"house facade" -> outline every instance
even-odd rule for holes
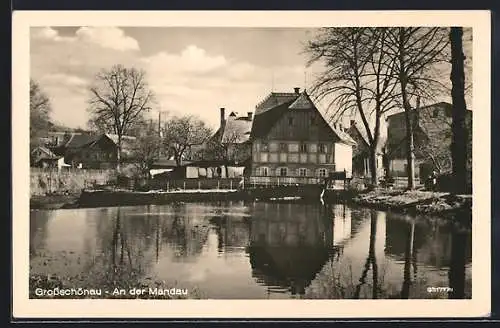
[[[421,182],[434,170],[442,173],[451,171],[451,152],[450,148],[452,139],[452,131],[451,127],[452,119],[452,105],[444,102],[441,102],[416,109],[412,112],[412,118],[414,122],[415,175]],[[386,142],[389,171],[390,175],[396,177],[407,177],[407,158],[405,112],[400,112],[387,117],[387,144]],[[469,133],[469,146],[463,151],[467,151],[469,162],[469,169],[471,172],[472,166],[472,159],[471,155],[472,145],[472,111],[468,110],[466,117],[466,123]]]
[[[65,157],[65,162],[74,167],[93,169],[102,169],[115,168],[117,161],[117,145],[118,139],[116,135],[110,134],[100,134],[96,135],[90,134],[71,134],[63,144],[56,148],[55,152]],[[122,136],[122,161],[126,162],[127,160],[131,159],[135,137],[127,136]]]
[[[271,183],[281,181],[297,184],[320,184],[331,173],[345,170],[349,177],[352,172],[352,148],[355,142],[347,133],[329,124],[323,117],[306,92],[300,92],[297,87],[293,93],[272,93],[257,106],[255,113],[250,136],[252,147],[251,172],[251,182],[260,184]]]

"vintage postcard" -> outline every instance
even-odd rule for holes
[[[17,12],[13,13],[13,316],[17,318],[297,318],[458,317],[488,316],[490,309],[490,34],[489,11],[278,12]]]

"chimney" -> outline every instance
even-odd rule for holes
[[[222,126],[224,124],[225,120],[225,108],[220,108],[220,125]]]
[[[248,120],[250,120],[251,121],[253,116],[253,112],[247,112]]]
[[[299,87],[295,87],[294,90],[295,93],[298,94],[300,93],[300,88]]]

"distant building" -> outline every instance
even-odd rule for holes
[[[112,168],[116,166],[117,160],[117,150],[118,136],[113,134],[78,134],[74,133],[67,136],[64,142],[52,150],[57,154],[65,157],[65,162],[74,167],[98,169]],[[131,159],[136,138],[129,136],[122,136],[122,149],[121,153],[123,163]]]
[[[370,146],[365,127],[358,124],[352,119],[350,125],[346,132],[352,137],[356,144],[353,148],[353,162],[352,164],[353,176],[371,178],[370,161]],[[382,142],[380,142],[376,153],[376,162],[377,176],[380,178],[384,176]]]
[[[67,167],[71,166],[63,162],[65,157],[57,155],[48,148],[43,146],[39,146],[32,150],[30,156],[31,166],[35,167],[46,168],[57,168]]]
[[[252,126],[253,116],[253,112],[247,112],[247,116],[238,116],[236,112],[231,112],[226,119],[225,114],[225,108],[220,108],[220,126],[211,138],[206,142],[206,155],[204,159],[224,160],[236,165],[244,163],[250,159],[251,153],[251,144],[249,139]]]
[[[413,111],[413,116],[415,124],[414,133],[415,163],[415,177],[420,178],[421,182],[434,170],[441,172],[449,172],[451,169],[451,151],[450,149],[452,137],[451,122],[452,124],[452,105],[444,102],[440,102],[427,106],[418,108]],[[388,129],[386,148],[387,152],[389,171],[392,176],[407,177],[407,156],[405,113],[400,112],[387,117]],[[469,171],[472,167],[471,147],[472,143],[472,111],[468,110],[466,117],[466,122],[469,132],[469,147],[463,150],[468,153],[469,163]]]
[[[315,184],[320,183],[331,173],[345,170],[350,177],[352,171],[352,148],[356,143],[349,135],[338,127],[328,123],[321,114],[306,92],[300,92],[300,88],[295,88],[294,93],[271,93],[262,102],[257,105],[250,135],[252,146],[251,180],[255,183],[273,183],[279,179],[284,182],[304,184]]]

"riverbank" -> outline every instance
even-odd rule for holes
[[[30,201],[30,209],[46,209],[44,210],[67,208],[74,208],[78,206],[77,203],[81,194],[79,191],[74,193],[60,194],[38,195],[31,196]]]
[[[360,193],[352,198],[350,202],[357,205],[384,210],[393,210],[418,214],[449,216],[471,217],[472,203],[472,195],[455,195],[445,192],[437,192],[416,190],[412,191],[394,190],[377,190],[364,193]]]
[[[295,186],[282,186],[284,187],[238,190],[189,190],[153,191],[143,192],[117,189],[109,190],[85,190],[79,193],[59,195],[33,196],[30,200],[30,209],[58,209],[140,205],[157,204],[164,204],[180,202],[227,201],[271,201],[316,202],[320,201],[321,190],[317,188],[299,188]],[[420,214],[446,216],[455,216],[459,215],[466,218],[471,217],[472,201],[472,195],[455,195],[444,192],[436,192],[416,190],[412,191],[378,189],[377,191],[363,192],[329,190],[323,196],[323,203],[347,202],[355,205],[377,209]]]

